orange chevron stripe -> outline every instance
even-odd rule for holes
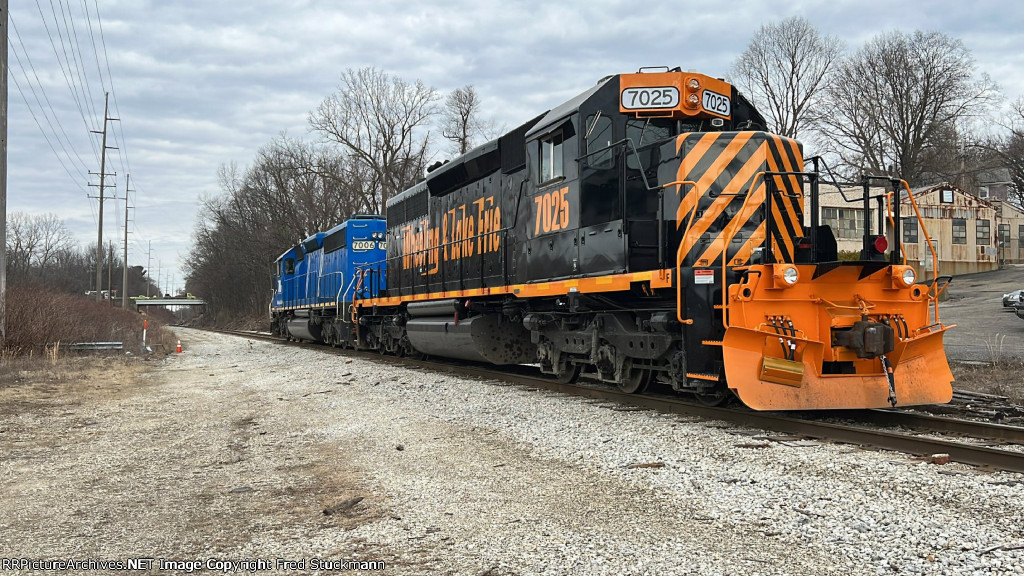
[[[712,204],[699,219],[694,222],[682,240],[680,245],[684,254],[689,253],[700,238],[720,215],[735,197],[731,195],[721,195],[714,200]],[[748,142],[753,133],[748,132],[739,134],[730,143],[705,175],[698,183],[708,180],[703,188],[708,187],[717,177],[721,175],[730,162],[734,160],[738,153]],[[749,181],[755,174],[763,169],[764,155],[764,144],[762,144],[722,190],[724,194],[735,194],[745,192],[738,187]],[[716,239],[708,251],[722,242],[722,237]]]
[[[764,203],[766,188],[762,178],[762,182],[756,186],[742,211],[734,216],[732,221],[737,221],[746,224]],[[708,247],[697,260],[699,261],[706,260],[710,263],[716,262],[721,259],[723,249],[726,249],[724,231]],[[759,170],[762,165],[759,161],[756,166]]]
[[[689,152],[683,157],[677,175],[677,181],[691,180],[690,173],[717,140],[721,133],[705,133]],[[677,229],[681,226],[687,215],[693,209],[704,192],[699,181],[696,186],[691,187],[680,203],[676,215]],[[677,154],[678,154],[687,135],[682,135],[677,142]],[[677,185],[677,195],[679,192],[681,185]]]
[[[787,148],[791,149],[793,153],[793,157],[797,159],[798,165],[794,165],[790,163],[788,155],[782,154],[782,164],[786,171],[794,172],[802,170],[802,156],[796,141],[791,139],[782,137],[777,135],[772,135],[773,139],[777,142],[777,147],[785,152]],[[800,196],[802,202],[803,190],[800,179],[797,176],[793,175],[787,177],[792,190],[797,192]]]
[[[800,222],[799,218],[794,220],[795,216],[792,211],[792,202],[787,198],[782,197],[773,199],[772,206],[773,218],[776,223],[775,227],[788,250],[788,254],[793,255],[795,240],[790,235],[787,227],[783,225],[783,208],[779,205],[784,203],[789,217],[794,229],[801,230]],[[769,154],[767,162],[771,170],[776,171],[781,171],[777,159],[774,154]],[[783,192],[787,191],[784,184],[781,186],[776,182],[777,189]],[[773,237],[773,243],[778,243]]]
[[[785,202],[789,219],[797,233],[802,235],[803,195],[803,188],[797,176],[789,176],[788,179],[790,186],[786,192],[796,193],[796,198],[786,198]],[[781,159],[783,170],[793,172],[802,169],[802,166],[798,167],[792,166],[787,155],[782,155]],[[777,136],[773,136],[781,148],[796,145],[795,141],[787,139]],[[799,150],[797,148],[795,157],[800,158]],[[784,183],[781,189],[786,189]]]

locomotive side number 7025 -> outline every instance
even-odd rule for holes
[[[731,112],[731,103],[729,98],[721,94],[708,90],[703,91],[702,105],[704,109],[710,112],[724,116],[730,116]]]

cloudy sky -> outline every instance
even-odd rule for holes
[[[96,243],[96,188],[99,165],[99,137],[88,132],[102,128],[103,91],[111,91],[112,133],[107,173],[116,172],[116,195],[123,199],[126,172],[132,176],[129,264],[147,266],[147,249],[152,244],[152,270],[182,285],[181,259],[188,252],[202,197],[218,194],[217,167],[230,162],[247,166],[258,148],[281,133],[308,139],[307,113],[336,88],[343,69],[373,66],[408,80],[421,80],[442,93],[472,83],[483,100],[484,116],[511,128],[589,87],[605,75],[633,71],[642,66],[668,65],[723,77],[760,25],[795,15],[805,16],[825,34],[842,36],[852,51],[877,33],[893,30],[937,30],[962,40],[975,56],[978,71],[991,75],[1009,101],[1024,95],[1024,5],[1003,1],[832,0],[828,2],[756,0],[741,2],[661,2],[649,4],[604,0],[520,1],[515,0],[327,1],[18,0],[11,3],[8,212],[57,213],[84,245]],[[120,242],[124,203],[106,202],[104,237]]]

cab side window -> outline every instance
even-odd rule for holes
[[[564,176],[563,159],[563,133],[560,131],[544,138],[539,141],[540,149],[540,170],[539,177],[541,184]]]
[[[295,273],[295,259],[289,258],[284,261],[284,273],[289,275]]]

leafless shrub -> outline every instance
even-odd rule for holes
[[[3,351],[3,358],[30,356],[46,357],[55,362],[59,352],[58,343],[63,347],[75,342],[123,342],[126,351],[136,350],[141,343],[143,322],[140,314],[111,307],[106,303],[98,303],[84,297],[57,292],[45,287],[30,285],[10,286],[7,293],[6,322],[6,340]],[[150,323],[149,332],[153,338],[159,338],[162,329],[158,324]]]

